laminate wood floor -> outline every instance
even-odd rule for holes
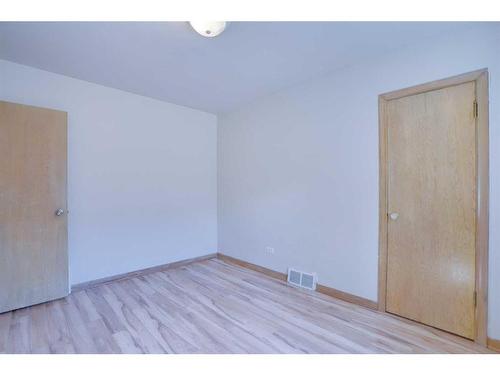
[[[177,268],[112,282],[74,293],[67,298],[11,312],[0,314],[0,353],[472,353],[489,351],[467,340],[386,314],[364,308],[314,292],[299,290],[261,274],[217,259],[210,259]]]

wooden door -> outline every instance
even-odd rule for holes
[[[387,102],[387,207],[388,211],[387,238],[387,272],[386,311],[472,339],[475,331],[476,160],[475,82],[467,82],[453,86],[394,99]]]
[[[66,188],[67,174],[67,115],[63,112],[4,102],[0,103],[0,312],[11,310],[67,296],[69,291],[68,274],[67,233],[67,192]]]

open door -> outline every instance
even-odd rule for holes
[[[67,221],[67,114],[63,112],[0,101],[0,312],[7,311],[63,297],[69,294],[68,270]]]

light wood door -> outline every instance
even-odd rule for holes
[[[476,196],[476,125],[474,116],[475,82],[468,82],[441,89],[391,100],[387,104],[387,143],[388,171],[387,192],[388,216],[386,311],[469,338],[475,338],[475,260]]]
[[[66,189],[67,173],[67,113],[52,110],[4,102],[0,102],[0,312],[11,310],[66,296],[69,288],[68,278],[67,231],[67,193]],[[60,216],[55,215],[58,209],[64,210]]]

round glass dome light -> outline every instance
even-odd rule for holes
[[[207,22],[189,21],[190,24],[196,32],[205,37],[213,37],[217,36],[223,32],[226,27],[226,22]]]

